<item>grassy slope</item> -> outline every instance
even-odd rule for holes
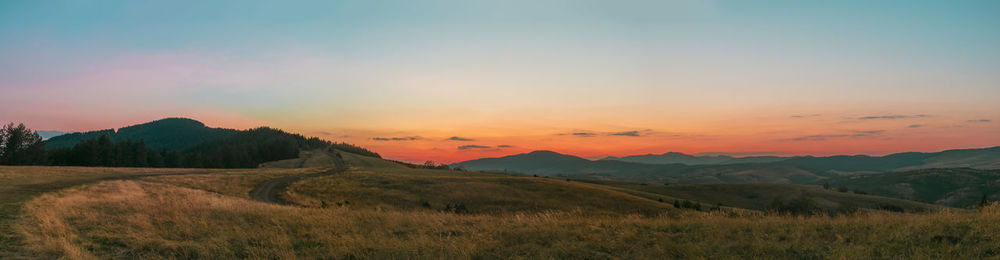
[[[304,208],[264,204],[245,198],[257,182],[289,174],[306,174],[318,169],[270,169],[217,171],[213,174],[145,177],[140,180],[104,182],[45,195],[29,203],[17,231],[29,241],[20,245],[43,257],[79,257],[276,258],[332,256],[374,258],[424,257],[429,258],[572,258],[595,257],[652,258],[687,258],[733,256],[779,258],[828,257],[839,258],[940,257],[979,258],[998,254],[1000,207],[981,212],[941,212],[926,214],[871,213],[857,216],[800,218],[762,215],[751,211],[733,210],[702,212],[675,209],[655,199],[671,200],[676,196],[712,204],[717,200],[727,205],[755,208],[770,202],[767,196],[780,196],[808,186],[786,185],[776,188],[750,185],[737,186],[685,185],[644,185],[611,181],[603,185],[558,179],[451,171],[411,169],[385,160],[341,153],[353,167],[348,173],[311,179],[292,184],[286,198],[308,206]],[[817,197],[838,203],[841,196],[880,203],[887,199],[817,190]],[[445,204],[464,203],[469,214],[454,214],[440,211]],[[139,171],[126,169],[83,168],[92,171]],[[755,200],[745,201],[747,193],[762,193]],[[45,166],[25,170],[32,172],[52,171]]]
[[[853,176],[831,179],[831,184],[837,187],[844,186],[853,189],[861,189],[872,193],[925,201],[937,204],[958,207],[974,206],[979,203],[983,195],[987,195],[988,199],[995,201],[1000,200],[1000,170],[984,170],[964,168],[955,168],[951,169],[927,169],[879,174]]]
[[[287,169],[294,168],[312,168],[333,166],[334,160],[329,153],[319,149],[315,150],[305,151],[301,151],[298,158],[262,163],[261,168],[283,168]]]
[[[895,206],[903,209],[908,212],[918,212],[941,209],[943,207],[918,202],[877,196],[865,195],[827,190],[814,185],[776,184],[702,184],[680,185],[645,185],[622,182],[605,182],[605,184],[652,193],[693,200],[711,205],[721,204],[725,206],[759,210],[764,210],[776,199],[786,202],[805,195],[826,210],[834,210],[846,208],[858,208],[877,209],[889,206]]]
[[[682,258],[835,258],[858,259],[883,258],[957,258],[968,259],[996,257],[1000,247],[996,242],[1000,240],[1000,207],[992,207],[980,212],[941,212],[929,214],[901,214],[879,213],[842,217],[793,217],[727,214],[686,211],[674,216],[587,216],[572,212],[521,213],[504,215],[478,214],[454,214],[432,211],[355,209],[343,207],[321,209],[272,205],[219,194],[164,184],[135,181],[110,181],[45,195],[29,203],[19,232],[26,236],[31,250],[41,257],[100,258],[301,258],[339,257],[346,258],[572,258],[616,258],[637,259]]]
[[[274,169],[243,169],[223,171],[212,174],[198,174],[176,175],[145,177],[140,180],[168,184],[177,186],[208,191],[224,195],[250,199],[249,192],[259,183],[272,179],[290,175],[310,174],[325,171],[325,168],[299,168],[291,169],[278,168]]]
[[[342,204],[353,209],[436,210],[442,210],[449,204],[463,204],[471,213],[506,214],[517,212],[533,212],[578,210],[587,214],[617,214],[638,213],[646,215],[656,215],[673,210],[671,205],[646,198],[636,196],[603,186],[560,179],[516,176],[470,172],[431,170],[392,167],[380,168],[356,168],[346,173],[321,177],[293,184],[290,188],[289,198],[299,204],[315,206]]]
[[[77,167],[44,167],[28,166],[22,167],[0,166],[0,258],[10,257],[18,254],[23,243],[13,232],[13,223],[22,212],[22,208],[24,203],[44,193],[56,191],[73,186],[106,180],[131,176],[154,174],[201,173],[212,172],[216,170],[188,169],[148,169],[126,168],[99,168]]]

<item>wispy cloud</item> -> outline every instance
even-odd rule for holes
[[[639,131],[625,131],[623,132],[617,132],[609,133],[609,135],[616,136],[624,136],[639,137],[640,135]]]
[[[908,128],[920,128],[924,126],[925,125],[917,124],[912,124],[914,125],[909,125]]]
[[[452,141],[474,141],[474,139],[458,137],[459,136],[453,136],[445,140]]]
[[[566,133],[559,133],[554,135],[561,136],[571,136],[584,137],[607,136],[617,136],[640,137],[651,132],[653,130],[644,130],[642,131],[638,130],[634,130],[614,132],[599,132],[589,131],[583,130],[585,131],[578,131]]]
[[[492,148],[491,146],[477,145],[463,145],[456,148],[459,150],[478,149],[488,149]]]
[[[881,134],[885,132],[885,130],[854,130],[856,131],[851,131],[853,132],[857,135],[874,135]]]
[[[500,148],[511,148],[515,146],[510,145],[499,145],[495,147]]]
[[[832,139],[857,138],[869,137],[881,135],[886,131],[884,130],[856,130],[851,132],[853,133],[847,134],[830,134],[808,135],[785,139],[781,139],[781,141],[824,141]]]
[[[810,114],[808,115],[793,115],[789,117],[794,118],[801,118],[814,117],[818,117],[822,115],[820,114]]]
[[[418,136],[409,136],[407,137],[376,137],[372,138],[372,140],[379,141],[409,141],[418,140],[422,138]]]
[[[860,120],[870,120],[889,119],[887,120],[896,119],[920,118],[930,117],[928,115],[922,114],[919,114],[915,115],[884,115],[870,116],[866,116],[858,118]]]
[[[972,123],[981,123],[992,122],[992,120],[988,119],[977,119],[973,120],[967,120],[967,122]]]

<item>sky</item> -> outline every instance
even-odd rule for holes
[[[0,1],[0,122],[21,122],[36,130],[81,131],[114,128],[170,117],[190,117],[211,126],[241,129],[264,125],[367,147],[386,157],[414,162],[452,162],[546,149],[590,158],[672,152],[695,154],[780,155],[887,154],[897,152],[1000,146],[1000,1],[745,1],[671,0],[653,1],[100,1]]]

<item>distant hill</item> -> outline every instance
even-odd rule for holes
[[[494,172],[507,172],[551,176],[563,176],[579,178],[635,181],[641,182],[674,183],[742,183],[759,182],[782,183],[811,183],[825,178],[797,168],[773,164],[752,164],[706,165],[694,166],[679,164],[650,164],[636,163],[613,160],[603,160],[593,161],[570,155],[561,154],[549,151],[536,151],[529,153],[497,158],[486,158],[457,163],[450,166],[470,170]]]
[[[633,155],[622,157],[616,157],[610,156],[601,160],[610,160],[639,163],[654,164],[674,164],[697,165],[715,165],[726,164],[749,163],[763,163],[780,161],[789,159],[791,157],[764,156],[748,157],[733,157],[724,155],[712,156],[697,156],[674,152],[669,152],[662,154]]]
[[[659,172],[663,169],[674,168],[682,168],[686,166],[680,164],[668,165],[641,164],[610,160],[593,161],[578,157],[549,151],[535,151],[530,153],[514,155],[498,158],[484,158],[453,164],[452,167],[470,170],[494,172],[505,172],[531,174],[547,176],[596,174],[605,175],[622,175],[652,172]]]
[[[845,187],[852,190],[861,190],[872,194],[916,200],[954,207],[965,207],[977,205],[985,194],[990,201],[1000,201],[1000,170],[988,170],[965,168],[952,168],[950,169],[925,169],[877,174],[849,176],[830,179],[829,183],[834,187]]]
[[[950,150],[936,153],[901,153],[879,157],[867,156],[795,157],[772,162],[688,165],[678,163],[674,164],[653,164],[611,160],[590,161],[579,157],[547,151],[540,151],[497,158],[486,158],[456,163],[451,166],[472,170],[496,172],[511,172],[552,176],[569,176],[581,178],[663,183],[694,184],[717,183],[784,183],[815,184],[827,178],[860,174],[878,173],[945,166],[952,167],[973,167],[985,169],[1000,169],[1000,147],[981,149]]]
[[[50,139],[50,138],[66,134],[66,132],[58,131],[37,131],[38,135],[44,139]]]
[[[775,184],[754,183],[750,184],[702,184],[680,185],[646,185],[624,182],[595,182],[601,184],[625,188],[661,195],[698,201],[704,203],[708,206],[720,204],[724,206],[760,210],[768,210],[776,200],[786,202],[802,198],[807,198],[815,203],[815,207],[824,211],[850,211],[854,209],[875,209],[910,212],[931,211],[942,207],[929,204],[906,200],[847,192],[840,192],[835,189],[825,189],[817,185]]]
[[[113,142],[134,141],[144,140],[148,147],[155,150],[163,149],[184,151],[208,141],[215,140],[229,136],[237,132],[237,129],[211,128],[198,121],[185,118],[167,118],[146,123],[121,128],[116,131],[112,129],[73,133],[53,137],[45,141],[47,149],[68,148],[86,140],[97,138],[104,134],[110,137]]]

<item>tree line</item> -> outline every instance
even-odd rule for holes
[[[309,138],[277,129],[265,127],[239,131],[232,135],[203,143],[193,148],[184,151],[163,149],[159,150],[151,149],[143,140],[114,142],[109,136],[104,135],[79,142],[71,147],[46,150],[44,143],[39,135],[22,124],[16,126],[12,123],[0,129],[0,165],[41,165],[74,166],[130,167],[203,168],[255,168],[264,162],[297,158],[300,150],[332,148],[352,153],[381,158],[378,154],[360,147],[344,143],[334,143],[313,137]]]
[[[37,133],[37,132],[27,128],[24,124],[19,124],[15,126],[14,123],[10,123],[0,128],[0,165],[34,165],[43,164],[47,162],[45,147],[41,137]]]

